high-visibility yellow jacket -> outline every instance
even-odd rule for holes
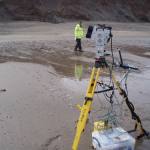
[[[84,31],[82,27],[79,26],[81,25],[77,24],[74,31],[75,39],[80,39],[84,37]]]

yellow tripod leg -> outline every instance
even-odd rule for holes
[[[91,108],[93,98],[97,82],[99,78],[100,72],[100,68],[96,68],[94,67],[92,71],[89,83],[86,94],[85,100],[82,107],[81,106],[81,110],[79,118],[77,124],[76,132],[73,143],[72,148],[72,150],[77,150],[78,148],[79,143],[81,135],[85,128],[88,118]]]
[[[144,129],[140,118],[134,110],[132,106],[130,105],[134,105],[129,101],[127,94],[126,93],[122,88],[120,84],[116,79],[114,75],[112,75],[112,78],[118,90],[120,95],[123,97],[126,102],[126,104],[128,107],[131,113],[132,117],[132,119],[136,121],[134,130],[133,130],[130,132],[135,131],[138,129],[140,130],[140,135],[136,137],[138,138],[136,139],[142,138],[140,137],[147,136],[148,137],[149,136],[148,132]]]

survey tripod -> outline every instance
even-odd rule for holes
[[[114,73],[112,73],[112,80],[115,86],[116,87],[109,87],[103,91],[95,91],[97,83],[98,84],[100,84],[99,79],[104,71],[105,73],[107,68],[104,68],[106,69],[99,67],[100,68],[93,67],[88,86],[86,93],[86,96],[83,104],[81,108],[80,106],[80,115],[78,121],[77,120],[76,132],[73,143],[72,148],[72,150],[77,150],[78,148],[79,143],[81,136],[81,135],[84,131],[87,123],[88,122],[89,114],[91,113],[91,109],[93,101],[94,94],[96,93],[100,93],[109,91],[113,90],[113,88],[117,89],[119,93],[123,98],[125,100],[126,104],[128,107],[131,113],[132,119],[135,120],[135,126],[133,130],[127,132],[132,132],[137,131],[137,128],[140,132],[140,133],[137,137],[137,139],[141,138],[144,136],[149,136],[149,133],[144,130],[146,129],[144,129],[140,118],[137,114],[134,109],[134,105],[130,102],[126,92],[125,91],[121,86],[119,81],[117,81],[117,80]]]
[[[96,86],[100,84],[105,84],[98,80],[103,76],[101,75],[105,72],[108,72],[106,73],[110,74],[110,67],[107,62],[106,63],[105,57],[101,57],[101,59],[95,61],[95,65],[92,70],[90,77],[89,83],[87,89],[85,99],[83,105],[81,106],[78,105],[78,107],[80,111],[80,115],[77,121],[75,137],[74,138],[72,146],[72,150],[78,150],[78,147],[82,133],[85,131],[86,124],[88,123],[89,116],[90,112],[91,114],[94,95],[95,94],[111,91],[116,90],[118,90],[118,92],[121,96],[125,102],[130,111],[132,119],[135,120],[135,125],[133,130],[127,132],[133,132],[139,130],[140,132],[140,133],[136,138],[138,139],[144,137],[142,136],[146,136],[149,137],[149,133],[144,129],[140,118],[138,115],[135,111],[135,109],[133,103],[129,100],[128,95],[124,89],[122,87],[119,81],[117,80],[113,70],[114,61],[114,57],[113,60],[111,68],[111,76],[112,82],[114,86],[111,86],[107,85],[107,89],[102,90],[100,91],[96,91]],[[121,62],[120,67],[122,67],[124,69],[135,69],[133,68],[123,64],[123,60],[122,59],[121,54],[119,51]],[[112,49],[112,44],[111,47]],[[112,55],[113,57],[113,52]]]

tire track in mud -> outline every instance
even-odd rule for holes
[[[58,139],[59,141],[62,135],[57,135],[55,136],[50,138],[43,144],[42,144],[41,148],[42,146],[41,150],[49,150],[49,146],[54,143],[55,145],[53,149],[54,150],[58,150],[59,148],[57,146]]]

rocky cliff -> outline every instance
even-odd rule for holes
[[[59,22],[67,20],[76,20],[80,19],[87,20],[97,20],[118,21],[140,21],[149,22],[150,20],[150,4],[149,0],[0,0],[0,21],[7,20],[38,20],[42,21]]]

